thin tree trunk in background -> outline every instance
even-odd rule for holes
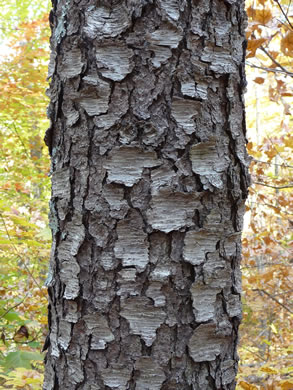
[[[73,0],[54,0],[50,19],[52,26],[52,51],[49,72],[51,78],[49,115],[52,124],[45,137],[52,156],[52,192],[50,220],[53,236],[52,254],[47,282],[49,293],[49,347],[47,355],[44,389],[121,390],[234,389],[238,358],[236,351],[241,310],[240,296],[241,288],[240,262],[242,222],[248,182],[243,95],[244,77],[245,27],[244,1],[228,0],[125,0],[121,1]]]

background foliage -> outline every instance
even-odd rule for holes
[[[1,48],[3,54],[0,73],[0,153],[1,157],[0,170],[0,222],[1,226],[0,255],[0,387],[18,389],[41,389],[43,356],[41,352],[47,322],[46,311],[47,303],[46,290],[43,286],[47,268],[51,236],[47,224],[48,197],[50,193],[48,176],[49,166],[48,154],[43,142],[43,134],[48,125],[46,115],[47,100],[44,96],[48,57],[48,37],[49,33],[47,13],[48,8],[36,1],[10,1],[1,2],[1,13],[0,32],[4,43]]]
[[[289,299],[293,291],[291,266],[293,262],[292,249],[293,205],[292,180],[293,158],[292,153],[293,141],[291,112],[293,93],[293,5],[290,0],[248,0],[247,4],[248,22],[247,36],[248,40],[247,61],[248,90],[246,98],[247,107],[248,149],[252,157],[251,172],[253,182],[247,207],[243,240],[243,301],[244,317],[241,328],[240,363],[238,389],[293,389],[292,370],[292,317],[293,309]],[[47,67],[49,53],[48,42],[49,33],[48,22],[49,2],[33,0],[4,0],[1,4],[0,36],[4,43],[0,47],[4,56],[1,62],[0,79],[0,191],[0,222],[1,226],[0,253],[0,387],[15,389],[41,389],[43,367],[41,350],[46,334],[46,290],[44,286],[49,255],[51,237],[47,222],[49,191],[49,162],[47,150],[43,142],[44,133],[48,125],[46,117],[47,100],[45,96]]]
[[[246,224],[243,239],[243,258],[242,265],[244,294],[243,301],[244,317],[241,328],[241,345],[240,352],[241,362],[239,374],[239,388],[251,390],[258,389],[293,389],[292,344],[292,293],[293,289],[292,276],[293,255],[292,251],[293,203],[293,181],[292,177],[293,163],[292,149],[293,145],[292,120],[293,86],[293,3],[289,0],[252,0],[247,2],[248,25],[247,32],[248,45],[247,60],[248,92],[246,96],[247,121],[249,142],[247,146],[252,159],[251,166],[251,173],[253,184],[250,189],[250,195],[247,205]]]

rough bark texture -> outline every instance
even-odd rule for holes
[[[236,350],[241,309],[240,243],[243,214],[248,182],[243,99],[245,35],[244,0],[54,0],[50,19],[52,26],[52,50],[49,72],[51,78],[49,115],[51,123],[46,139],[52,155],[52,182],[51,223],[53,242],[48,280],[50,344],[46,359],[45,390],[103,390],[110,389],[125,390],[234,389],[238,358]]]

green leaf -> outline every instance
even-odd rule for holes
[[[1,311],[0,312],[0,316],[10,322],[15,321],[21,321],[21,319],[17,313],[13,311],[10,311],[7,313],[2,317]],[[5,312],[3,311],[2,311],[3,314]]]
[[[8,353],[8,354],[2,362],[1,362],[5,370],[13,369],[19,367],[27,368],[28,369],[32,368],[31,363],[33,361],[43,361],[43,357],[41,353],[35,352],[19,351],[15,351],[17,352],[12,352]]]
[[[33,349],[41,349],[43,345],[44,344],[36,341],[31,342],[29,343],[29,347]]]
[[[26,243],[28,246],[41,247],[42,245],[42,243],[40,243],[34,240],[30,240],[28,239],[27,238]]]

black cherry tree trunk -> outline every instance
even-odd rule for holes
[[[248,182],[243,94],[244,85],[245,23],[244,0],[54,0],[50,19],[52,30],[49,75],[51,82],[49,93],[51,102],[48,111],[52,124],[45,137],[52,156],[52,191],[50,218],[53,240],[49,274],[47,281],[49,296],[49,346],[46,358],[44,390],[165,390],[234,389],[238,358],[236,351],[241,310],[240,296],[241,290],[240,260],[242,223]]]

